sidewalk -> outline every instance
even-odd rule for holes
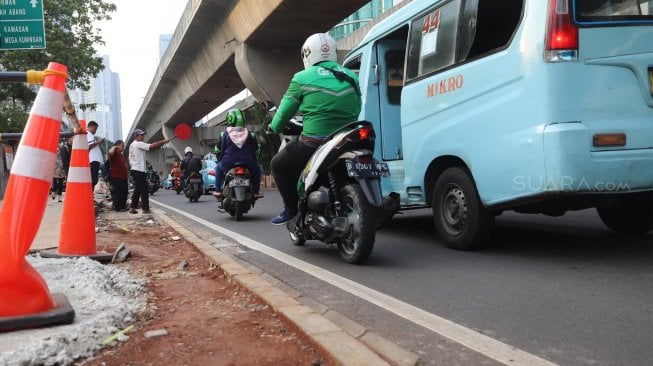
[[[262,272],[248,264],[239,262],[228,254],[222,252],[197,236],[190,230],[175,221],[168,215],[153,206],[153,218],[160,223],[171,227],[200,251],[209,260],[216,264],[235,282],[264,301],[276,312],[295,325],[297,329],[320,346],[328,354],[341,365],[416,365],[419,360],[418,356],[371,332],[340,314],[298,294],[291,295],[286,285],[269,276],[261,276]],[[29,251],[38,251],[43,249],[57,247],[59,239],[59,229],[63,203],[48,199],[45,211],[39,231]],[[99,214],[106,221],[124,220],[127,213],[115,213],[104,207],[105,212]],[[97,242],[98,250],[108,244]],[[96,193],[96,201],[105,195]],[[128,216],[132,218],[145,216],[140,214]]]

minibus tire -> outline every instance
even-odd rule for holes
[[[494,216],[482,206],[473,179],[467,169],[460,167],[452,167],[445,170],[437,180],[433,189],[432,200],[433,217],[436,230],[444,243],[449,248],[459,250],[469,250],[477,248],[489,240],[490,235],[494,222]]]
[[[615,200],[601,204],[596,207],[597,212],[603,223],[615,232],[623,234],[643,234],[653,230],[653,193],[647,192],[633,195],[619,200]]]

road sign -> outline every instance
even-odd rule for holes
[[[45,48],[45,35],[43,13],[43,4],[42,0],[0,0],[0,50],[21,49],[34,49]]]

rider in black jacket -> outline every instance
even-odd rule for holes
[[[201,179],[201,174],[198,173],[202,168],[202,163],[200,158],[194,156],[192,148],[189,146],[187,146],[184,151],[185,156],[181,163],[182,176],[181,178],[182,186],[190,175],[195,172],[197,173]]]

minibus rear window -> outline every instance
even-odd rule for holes
[[[575,10],[575,19],[578,24],[597,25],[611,23],[649,23],[653,22],[653,0],[574,0]]]

